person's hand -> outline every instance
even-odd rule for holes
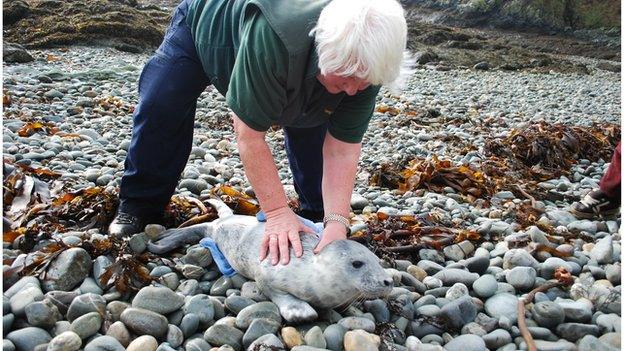
[[[320,242],[319,242],[314,250],[314,253],[317,254],[326,246],[332,242],[336,240],[342,240],[346,239],[347,230],[343,224],[336,222],[328,222],[326,227],[324,228],[322,238]]]
[[[265,213],[267,218],[264,235],[260,249],[260,261],[264,260],[267,256],[267,249],[271,257],[271,262],[274,266],[279,262],[280,258],[283,265],[288,264],[290,256],[289,251],[289,243],[292,244],[296,257],[301,257],[303,250],[299,234],[299,232],[315,233],[312,229],[304,225],[290,208],[286,207],[282,207]]]

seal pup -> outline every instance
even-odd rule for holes
[[[184,244],[195,243],[207,236],[214,240],[232,267],[244,277],[255,280],[260,290],[278,306],[280,313],[288,322],[297,323],[313,320],[319,316],[313,307],[328,309],[346,306],[356,301],[388,296],[393,286],[393,281],[389,274],[381,267],[378,257],[361,244],[351,240],[340,240],[330,243],[318,254],[314,255],[313,250],[320,240],[316,235],[301,233],[303,255],[298,259],[290,249],[290,263],[286,265],[272,265],[269,259],[259,260],[260,246],[264,231],[265,222],[258,222],[254,216],[234,215],[227,205],[217,200],[208,200],[217,209],[219,216],[215,221],[178,229],[171,229],[161,233],[155,241],[148,244],[148,248],[151,252],[159,254],[172,250]]]

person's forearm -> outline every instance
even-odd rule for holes
[[[325,139],[323,150],[323,174],[322,189],[324,205],[325,214],[336,213],[348,218],[350,211],[350,200],[353,189],[361,147],[361,143],[347,143],[337,140],[328,133]]]
[[[245,173],[260,203],[262,210],[267,213],[279,208],[287,207],[287,199],[272,155],[269,147],[264,138],[264,133],[254,131],[243,125],[242,122],[235,117],[235,125],[239,154],[244,167]]]

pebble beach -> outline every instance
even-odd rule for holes
[[[580,57],[566,57],[586,65],[590,74],[575,73],[487,70],[470,67],[447,69],[438,64],[417,65],[405,91],[393,94],[382,89],[366,135],[351,205],[357,230],[363,227],[363,216],[374,214],[424,216],[433,213],[460,228],[472,230],[489,239],[477,244],[467,239],[441,249],[421,249],[416,259],[381,262],[394,279],[394,289],[387,299],[369,300],[341,311],[319,311],[319,320],[301,325],[287,325],[274,304],[264,297],[253,282],[238,275],[228,278],[221,275],[207,249],[190,245],[176,263],[179,269],[152,262],[147,264],[152,283],[129,296],[101,285],[99,278],[116,258],[103,255],[91,258],[83,248],[67,249],[50,264],[47,277],[5,277],[3,299],[3,350],[184,350],[191,351],[288,350],[511,351],[528,349],[518,325],[517,304],[529,291],[546,283],[560,266],[572,275],[572,286],[539,292],[526,307],[526,325],[539,350],[561,351],[620,350],[621,335],[621,241],[619,216],[580,221],[569,212],[570,205],[596,187],[611,160],[577,160],[567,175],[539,182],[540,189],[557,191],[561,198],[536,198],[534,206],[542,210],[534,225],[522,227],[515,220],[515,206],[530,201],[504,189],[495,194],[487,207],[466,201],[450,186],[442,192],[420,190],[402,192],[369,184],[372,172],[382,164],[409,157],[430,158],[434,156],[459,164],[479,165],[485,158],[483,148],[487,138],[504,138],[513,130],[541,121],[581,126],[621,122],[621,74],[598,68],[603,60]],[[3,88],[11,103],[4,103],[3,146],[5,169],[16,163],[61,173],[60,180],[73,190],[98,186],[114,191],[119,185],[131,136],[132,108],[137,102],[137,83],[142,67],[150,55],[128,53],[105,47],[73,46],[62,49],[28,50],[35,60],[27,63],[3,64]],[[224,97],[209,87],[199,98],[191,156],[175,193],[205,199],[213,188],[225,184],[249,193]],[[266,133],[288,194],[295,195],[280,129]],[[66,135],[38,133],[23,138],[16,133],[32,118],[51,123]],[[69,245],[104,237],[106,233],[91,230],[54,234]],[[4,242],[4,270],[27,259],[30,253],[17,251],[11,242]],[[553,246],[570,254],[563,258],[513,245],[518,241]],[[152,234],[147,230],[128,239],[136,255],[143,253]],[[549,225],[574,239],[556,241],[536,224]],[[406,110],[422,112],[425,116],[409,122]],[[444,328],[433,322],[435,316],[450,322]]]

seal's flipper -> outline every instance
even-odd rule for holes
[[[222,201],[218,199],[210,199],[206,201],[211,204],[215,209],[219,218],[225,218],[233,215],[234,214],[232,210]]]
[[[162,254],[173,250],[185,244],[193,244],[198,242],[203,238],[211,234],[213,225],[210,223],[203,223],[184,228],[172,229],[167,230],[161,233],[156,240],[149,242],[147,246],[149,251],[156,254]]]
[[[315,309],[310,306],[307,302],[303,301],[288,293],[269,288],[265,284],[262,289],[263,293],[273,302],[278,306],[281,315],[290,323],[300,323],[318,319],[318,315]]]

